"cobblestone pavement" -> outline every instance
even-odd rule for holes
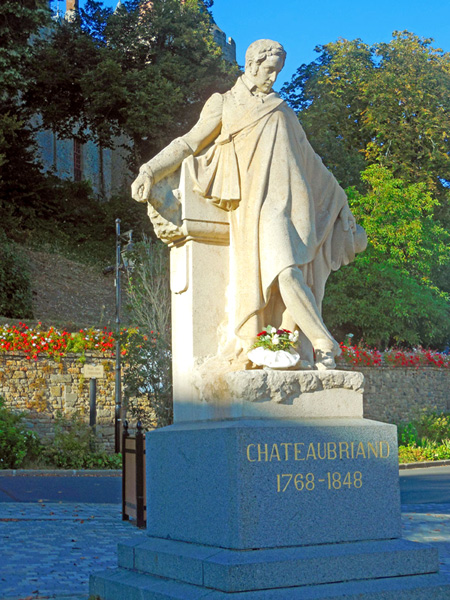
[[[146,533],[129,523],[121,521],[121,506],[113,504],[35,503],[0,503],[0,600],[87,600],[89,575],[93,572],[116,566],[116,548],[119,541],[142,538]],[[439,548],[441,571],[447,575],[450,582],[450,505],[403,505],[404,537],[411,540],[429,543]]]
[[[440,571],[447,576],[450,582],[450,504],[431,504],[427,505],[406,505],[402,506],[403,537],[412,541],[422,542],[430,544],[438,548],[439,552],[440,566]]]
[[[130,523],[121,521],[121,505],[101,504],[45,503],[0,503],[0,545],[2,557],[0,564],[0,599],[33,600],[37,599],[84,600],[88,598],[88,576],[93,572],[116,566],[117,562],[116,550],[118,541],[140,538],[146,534]]]

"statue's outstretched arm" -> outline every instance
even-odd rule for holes
[[[197,123],[187,134],[174,140],[165,148],[148,162],[141,166],[139,175],[132,185],[132,196],[136,201],[145,202],[149,199],[151,187],[156,183],[177,169],[185,158],[199,152],[214,140],[219,134],[221,129],[223,97],[217,93],[210,97],[204,107]]]

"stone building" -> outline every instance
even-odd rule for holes
[[[82,144],[76,138],[70,139],[61,139],[55,132],[43,129],[39,130],[39,116],[36,116],[33,125],[38,126],[36,137],[40,160],[44,166],[45,171],[52,172],[60,178],[76,181],[88,181],[91,185],[94,193],[103,199],[108,199],[129,184],[131,176],[128,169],[128,161],[126,149],[132,142],[125,137],[117,138],[116,143],[112,149],[99,146],[92,141]],[[236,44],[232,38],[226,39],[226,35],[215,23],[212,28],[212,32],[215,43],[222,49],[224,59],[230,62],[236,62]],[[79,7],[79,0],[49,0],[49,4],[56,18],[73,19]],[[121,4],[118,0],[117,7]]]
[[[127,153],[124,147],[130,142],[125,137],[117,138],[114,148],[104,148],[91,141],[84,143],[75,138],[61,138],[53,131],[39,128],[40,115],[36,115],[33,125],[37,128],[36,138],[40,160],[47,172],[52,172],[61,179],[70,179],[74,181],[88,181],[91,185],[94,192],[102,199],[108,199],[129,183],[130,177],[128,170],[128,162]],[[50,7],[56,19],[72,20],[79,7],[79,0],[68,0],[64,3],[59,0],[49,0]],[[65,4],[64,9],[61,4]]]

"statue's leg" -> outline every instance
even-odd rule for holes
[[[278,279],[280,293],[287,310],[313,346],[316,356],[316,366],[320,369],[336,367],[334,359],[339,353],[339,346],[325,326],[312,291],[305,282],[301,270],[297,267],[288,267],[279,274]]]
[[[311,368],[314,364],[314,357],[312,345],[310,341],[300,329],[299,332],[299,337],[296,345],[296,349],[300,355],[301,359],[301,368]],[[290,331],[294,331],[298,326],[290,313],[286,310],[284,310],[281,327]]]
[[[254,343],[258,333],[261,331],[262,327],[260,321],[259,315],[252,315],[241,327],[239,331],[239,338],[241,341],[242,347],[244,352],[247,353],[250,349]]]

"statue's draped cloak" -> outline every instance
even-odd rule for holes
[[[231,90],[224,95],[216,94],[206,103],[198,124],[184,138],[191,147],[199,145],[195,138],[201,130],[217,128],[217,120],[220,119],[221,129],[212,146],[190,160],[197,182],[197,191],[206,198],[230,212],[231,233],[230,250],[233,261],[236,297],[235,331],[239,336],[239,330],[252,315],[261,314],[276,286],[277,276],[288,267],[297,265],[301,268],[306,282],[312,290],[320,307],[322,301],[325,283],[330,272],[353,260],[355,251],[352,231],[344,231],[339,212],[348,203],[344,192],[309,144],[295,114],[275,92],[262,97],[254,96],[241,78]]]

